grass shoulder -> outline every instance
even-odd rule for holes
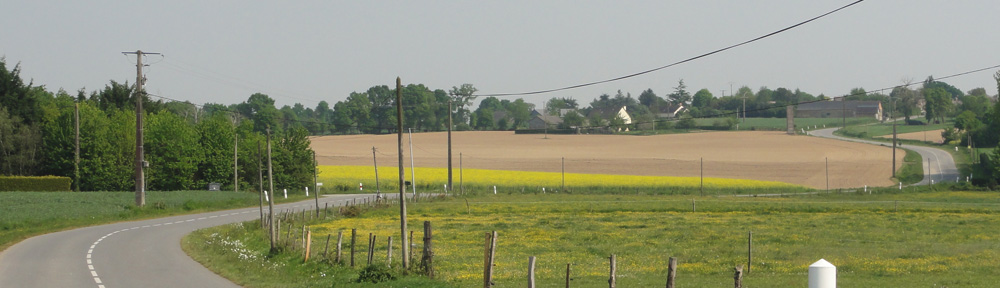
[[[134,204],[134,192],[0,192],[0,231],[0,251],[16,243],[34,236],[76,228],[125,221],[129,221],[254,206],[258,205],[258,194],[250,192],[212,191],[148,191],[145,207],[139,207]],[[286,202],[308,199],[303,195],[290,195],[288,199],[280,198],[275,202]]]

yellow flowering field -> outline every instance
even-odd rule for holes
[[[753,263],[743,283],[750,287],[806,287],[808,265],[823,258],[838,266],[838,284],[847,287],[991,287],[1000,280],[995,271],[1000,265],[1000,234],[995,233],[1000,206],[999,195],[974,192],[936,192],[924,202],[895,202],[899,195],[871,196],[811,196],[807,198],[734,198],[667,196],[579,195],[493,195],[410,204],[408,219],[419,251],[423,220],[433,225],[436,269],[441,280],[455,287],[474,287],[482,284],[485,233],[498,231],[495,277],[496,287],[524,287],[528,256],[537,256],[536,279],[540,288],[564,285],[566,264],[572,264],[573,287],[607,287],[609,254],[617,254],[619,287],[648,287],[664,285],[669,256],[679,258],[678,287],[726,287],[732,284],[732,267],[747,264],[747,233],[753,232]],[[399,237],[398,209],[383,209],[370,211],[358,218],[340,218],[311,228],[320,235],[359,229],[359,248],[370,232],[380,237],[375,263],[385,263],[385,236]],[[964,199],[974,199],[977,203],[960,202]],[[401,251],[397,240],[393,251]],[[692,212],[693,200],[698,207]]]
[[[500,170],[466,169],[460,170],[456,168],[453,172],[453,186],[457,190],[460,184],[471,191],[475,189],[478,193],[491,192],[494,185],[500,192],[525,190],[538,193],[542,187],[554,192],[563,187],[563,174],[555,172],[514,171]],[[568,190],[577,190],[611,188],[621,189],[636,188],[650,189],[661,188],[684,189],[698,189],[702,185],[700,177],[643,176],[625,175],[610,175],[565,173],[565,184]],[[333,186],[342,191],[357,191],[362,182],[365,189],[375,189],[375,172],[372,166],[319,166],[319,179],[326,187]],[[772,181],[718,178],[704,178],[704,188],[715,190],[752,190],[761,191],[786,190],[803,191],[809,189],[802,186]],[[447,168],[415,168],[417,186],[419,190],[441,191],[447,182]],[[380,189],[391,190],[398,189],[398,175],[399,171],[397,167],[378,167]],[[411,181],[411,170],[405,167],[404,171],[406,181]]]

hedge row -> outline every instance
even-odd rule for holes
[[[71,191],[71,178],[59,176],[0,176],[0,191]]]

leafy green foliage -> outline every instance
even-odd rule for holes
[[[397,277],[394,271],[385,266],[379,265],[368,265],[359,272],[358,277],[354,282],[361,283],[371,283],[375,284],[395,280]]]

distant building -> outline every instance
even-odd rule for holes
[[[796,118],[834,118],[849,117],[871,117],[880,121],[883,119],[883,108],[880,101],[820,101],[798,104],[795,114]]]
[[[556,128],[563,123],[563,119],[557,116],[545,115],[537,115],[528,121],[528,128],[531,129],[547,129],[545,128],[554,129]]]
[[[623,123],[627,125],[632,124],[632,120],[631,116],[627,112],[627,106],[622,106],[617,108],[593,109],[590,112],[587,116],[588,119],[599,118],[603,120],[608,121],[617,117],[623,120]]]
[[[679,104],[672,104],[665,106],[661,106],[657,108],[658,110],[656,116],[659,118],[675,118],[681,113],[688,109],[681,103]]]

